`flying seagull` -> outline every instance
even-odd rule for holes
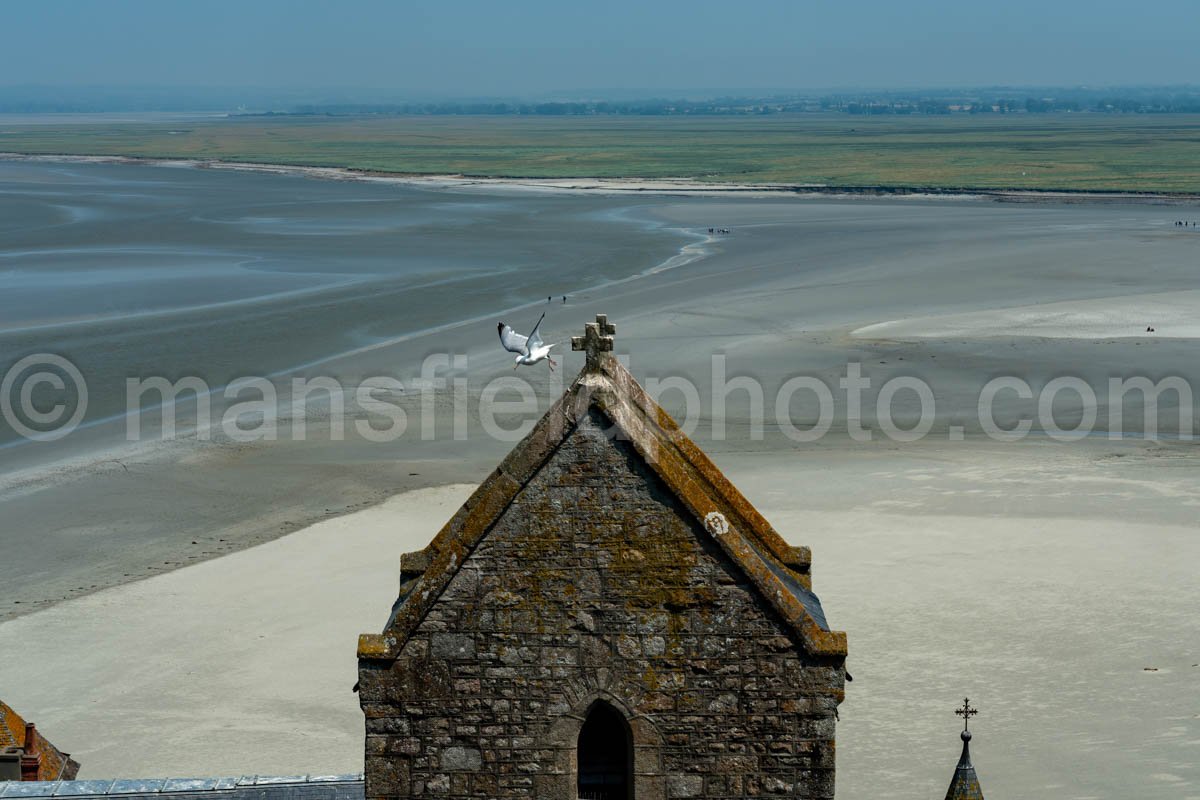
[[[509,326],[502,322],[498,322],[498,333],[503,347],[507,350],[516,354],[514,369],[522,365],[533,365],[545,359],[553,372],[556,363],[549,355],[550,351],[554,344],[546,345],[541,338],[538,330],[545,315],[544,312],[528,337],[518,334]]]

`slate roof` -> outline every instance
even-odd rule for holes
[[[10,747],[22,747],[24,743],[25,729],[25,721],[9,706],[0,701],[0,750]]]
[[[615,428],[743,572],[765,600],[793,630],[809,654],[844,658],[846,654],[846,634],[830,629],[819,600],[811,588],[809,548],[790,546],[610,353],[589,353],[588,364],[558,401],[450,519],[426,549],[402,558],[402,593],[382,634],[362,634],[359,643],[359,658],[393,660],[471,552],[512,501],[574,429],[576,422],[594,409],[610,421]],[[588,326],[608,327],[604,316]]]
[[[63,781],[0,782],[0,800],[15,798],[45,798],[54,797],[95,798],[108,797],[123,800],[225,800],[361,800],[364,796],[363,776],[359,774],[345,775],[253,776],[189,779],[178,778]]]
[[[961,736],[963,740],[963,749],[953,777],[947,792],[945,800],[984,800],[980,784],[971,760],[969,751],[970,733],[965,731]]]

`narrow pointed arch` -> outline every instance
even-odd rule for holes
[[[586,761],[581,765],[580,746],[585,727],[592,719],[601,720],[610,713],[616,715],[628,742],[628,793],[619,797],[640,800],[665,800],[665,784],[662,769],[662,738],[653,722],[648,716],[636,713],[617,696],[607,690],[598,690],[581,697],[576,695],[571,702],[571,709],[550,725],[543,738],[546,747],[554,754],[546,773],[535,779],[539,797],[570,798],[580,797],[580,769],[590,769]],[[609,724],[617,721],[608,716]]]
[[[578,800],[631,800],[633,796],[633,745],[631,728],[624,716],[605,700],[596,700],[588,710],[577,739],[576,758],[576,784]]]

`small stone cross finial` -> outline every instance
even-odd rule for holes
[[[964,721],[964,732],[969,730],[969,717],[979,714],[978,713],[977,709],[970,707],[968,698],[964,698],[964,704],[962,708],[956,709],[955,714],[963,717]]]
[[[586,355],[586,370],[591,371],[599,370],[602,352],[612,352],[614,345],[615,326],[607,322],[607,315],[597,314],[595,323],[586,323],[584,336],[572,337],[571,343],[573,351],[584,351]]]

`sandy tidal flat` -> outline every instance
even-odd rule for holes
[[[1139,445],[1122,446],[1120,459],[1085,450],[1051,462],[1062,446],[1041,444],[1024,453],[998,446],[982,456],[942,447],[905,451],[814,452],[800,457],[725,456],[720,463],[790,542],[814,547],[814,581],[833,626],[849,633],[851,682],[838,729],[839,798],[920,800],[944,792],[958,754],[956,703],[967,693],[981,710],[972,750],[990,797],[1200,797],[1195,749],[1200,733],[1200,626],[1193,612],[1200,599],[1194,576],[1200,545],[1192,524],[1200,478],[1188,472],[1162,482],[1156,461],[1166,455]],[[220,559],[95,594],[0,624],[0,668],[9,702],[36,711],[46,733],[82,760],[84,777],[359,771],[362,766],[362,720],[353,686],[357,634],[380,630],[396,592],[399,553],[424,546],[474,487],[453,485],[405,493],[383,504]],[[1113,518],[1141,482],[1158,483],[1162,502],[1144,509],[1140,520]],[[871,484],[875,501],[856,506],[843,502],[850,486]]]
[[[0,668],[7,702],[31,715],[48,736],[83,763],[82,777],[181,776],[362,771],[362,717],[352,688],[357,680],[355,655],[358,633],[381,629],[397,593],[399,554],[422,547],[472,488],[453,485],[397,497],[374,508],[328,521],[239,553],[75,600],[0,625]]]
[[[1152,338],[1200,338],[1200,290],[1181,290],[1167,293],[1135,294],[1093,299],[1053,302],[956,314],[909,318],[878,323],[856,329],[853,333],[855,337],[898,340],[1009,337],[1020,336],[1079,339]]]
[[[0,196],[0,257],[14,286],[1,296],[0,355],[55,351],[83,366],[92,389],[91,425],[50,446],[9,443],[0,459],[0,694],[83,760],[85,776],[352,771],[361,765],[362,723],[353,694],[355,636],[381,627],[396,590],[398,553],[425,544],[464,496],[512,447],[483,430],[477,408],[483,385],[514,370],[495,340],[496,319],[529,324],[546,310],[545,339],[563,343],[601,312],[618,325],[617,352],[642,382],[678,377],[696,387],[696,409],[677,391],[661,396],[667,411],[694,424],[696,440],[791,541],[815,548],[815,580],[833,625],[849,632],[852,683],[839,728],[839,799],[926,798],[943,793],[959,747],[953,707],[968,693],[981,710],[973,749],[989,797],[1197,798],[1199,664],[1196,585],[1197,447],[1163,421],[1164,442],[1140,442],[1141,409],[1131,406],[1114,442],[1103,428],[1069,446],[1035,433],[1019,444],[997,444],[970,425],[982,385],[996,375],[1018,375],[1036,386],[1068,373],[1102,389],[1112,376],[1179,374],[1200,387],[1193,334],[1199,235],[1174,229],[1179,207],[759,198],[497,195],[484,186],[428,188],[227,171],[35,162],[0,166],[11,191]],[[200,440],[185,413],[177,440],[126,442],[123,420],[106,423],[131,375],[196,373],[218,389],[236,375],[331,377],[351,387],[364,376],[390,375],[409,389],[393,398],[411,419],[409,434],[384,443],[334,435],[326,408],[312,407],[303,438],[286,417],[275,441]],[[878,387],[894,376],[920,377],[937,396],[936,424],[923,442],[902,445],[838,401],[825,438],[799,445],[773,415],[775,393],[794,376],[813,376],[835,390],[852,362]],[[422,362],[437,353],[462,355],[464,365],[436,373],[465,386],[468,415],[459,438],[453,398],[438,394],[425,421],[440,434],[423,438]],[[542,413],[582,364],[581,354],[563,351],[561,371],[524,370]],[[764,389],[767,422],[756,426],[752,392],[731,390],[717,415],[716,356],[729,376],[748,377]],[[1006,427],[1032,410],[1003,397],[994,410]],[[796,395],[787,421],[812,426],[816,410]],[[1068,396],[1054,406],[1067,428],[1085,412]],[[850,422],[867,423],[872,442],[850,441]],[[915,401],[896,396],[901,418]]]

